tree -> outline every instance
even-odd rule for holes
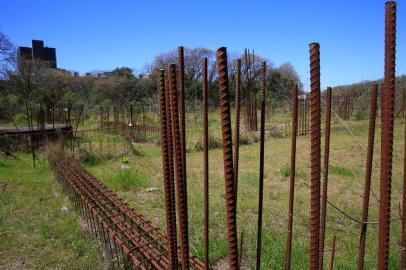
[[[14,45],[4,33],[0,32],[0,79],[4,79],[8,77],[7,76],[8,70],[12,69],[16,62],[16,49]]]

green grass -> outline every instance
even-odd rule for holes
[[[1,232],[16,228],[20,233],[16,242],[13,235],[0,234],[0,265],[10,266],[15,261],[31,261],[29,268],[44,269],[53,267],[73,269],[101,269],[102,264],[97,248],[80,229],[75,211],[60,214],[61,204],[69,205],[45,163],[41,163],[36,170],[32,169],[29,155],[19,155],[19,161],[0,159],[0,181],[6,179],[15,186],[7,189],[3,199],[13,206],[0,208],[1,218]],[[161,149],[159,145],[145,144],[138,146],[143,155],[127,157],[124,163],[122,157],[102,158],[101,162],[81,162],[86,168],[155,224],[165,231],[165,211]],[[265,148],[263,243],[262,269],[283,269],[283,263],[286,237],[290,167],[290,139],[286,137],[277,138],[267,137]],[[353,217],[359,219],[361,211],[367,138],[367,121],[346,121],[355,136],[350,134],[339,121],[334,120],[332,126],[329,176],[329,200]],[[243,261],[244,269],[252,269],[255,264],[259,153],[259,143],[253,143],[240,146],[240,166],[237,222],[239,233],[244,232],[244,252]],[[302,136],[297,139],[297,151],[292,263],[292,269],[308,269],[308,257],[310,190],[305,184],[310,184],[310,136]],[[215,266],[227,258],[227,243],[224,192],[223,156],[222,149],[211,149],[210,154],[210,265]],[[187,151],[188,199],[190,251],[203,259],[203,152]],[[358,235],[359,225],[347,219],[328,205],[325,262],[327,266],[330,254],[330,246],[333,236],[337,234],[337,245],[335,269],[353,269],[357,262]],[[401,200],[403,165],[404,120],[397,120],[395,128],[393,170],[392,212],[396,217],[398,211],[397,205]],[[378,227],[372,224],[368,226],[367,243],[367,255],[365,259],[365,269],[375,269],[378,233]],[[400,241],[401,230],[399,221],[392,221],[391,229],[390,269],[399,269]],[[379,195],[380,128],[376,130],[372,190]],[[187,130],[189,147],[202,135],[201,119],[195,120],[188,114]],[[214,137],[221,138],[219,112],[211,112],[209,116],[209,127]],[[96,153],[104,154],[111,145],[102,144],[103,149],[96,149],[102,134],[88,136]],[[369,221],[378,221],[378,201],[371,195]],[[28,244],[24,235],[35,235],[34,248]],[[29,251],[29,259],[18,255],[20,249]],[[21,199],[23,218],[15,206]],[[18,184],[22,179],[31,179],[23,184],[23,192]],[[287,117],[274,116],[282,124]],[[46,257],[40,252],[41,248],[47,250]],[[54,189],[60,195],[53,199]],[[34,188],[33,183],[37,183],[40,187]],[[23,205],[29,201],[30,207]],[[108,144],[116,140],[109,139]]]
[[[286,178],[289,177],[290,177],[291,171],[291,170],[290,166],[286,166],[279,168],[279,170],[278,170],[281,176]],[[304,178],[308,175],[305,172],[297,170],[295,170],[295,176],[297,177]]]
[[[288,137],[277,138],[267,137],[265,148],[263,244],[262,265],[264,269],[283,269],[283,260],[286,239],[289,183],[290,167],[290,141]],[[363,191],[367,136],[367,121],[346,121],[355,136],[350,135],[342,126],[340,122],[334,121],[332,126],[338,129],[331,134],[331,145],[329,183],[329,200],[349,214],[358,219],[361,213],[362,198],[359,196]],[[161,152],[160,146],[150,144],[140,146],[143,156],[129,156],[128,169],[145,179],[145,189],[128,190],[114,183],[114,179],[120,171],[120,160],[110,160],[89,168],[96,176],[119,193],[124,198],[138,211],[164,230],[165,226],[164,197]],[[251,269],[255,264],[259,153],[259,143],[240,146],[240,161],[238,209],[238,231],[244,232],[245,246],[243,261],[246,269]],[[308,254],[310,191],[304,183],[310,184],[310,136],[298,137],[297,144],[296,182],[295,197],[292,269],[308,269]],[[226,222],[224,196],[223,154],[221,149],[211,149],[209,158],[210,176],[210,262],[212,266],[225,259],[227,254]],[[189,229],[191,252],[203,259],[203,153],[190,150],[187,154]],[[335,269],[353,269],[357,262],[357,255],[359,225],[347,219],[333,208],[328,207],[325,264],[329,261],[331,243],[333,235],[337,235],[337,248]],[[396,202],[401,201],[401,193],[403,169],[403,145],[404,135],[402,126],[404,121],[397,121],[394,146],[393,182],[394,190],[392,195],[394,216],[398,211]],[[400,244],[400,221],[394,221],[391,226],[390,269],[399,269]],[[368,229],[367,244],[366,269],[374,269],[376,265],[376,256],[378,232],[376,225],[370,225]],[[196,138],[201,135],[200,120],[196,124],[188,117],[188,144],[192,142],[191,138]],[[211,132],[221,138],[219,115],[213,112],[209,114]],[[375,194],[379,194],[379,167],[374,166],[373,170],[372,189]],[[370,221],[378,221],[377,200],[371,195]],[[379,163],[379,151],[380,129],[376,130],[375,163]],[[147,192],[146,188],[156,188],[155,192]]]
[[[329,174],[331,174],[343,176],[354,177],[358,175],[360,174],[351,169],[345,167],[335,166],[329,166]]]
[[[81,157],[81,162],[86,165],[89,166],[94,166],[99,164],[103,161],[102,160],[97,154],[93,153],[87,153],[87,154]]]
[[[5,191],[0,194],[0,269],[106,269],[100,249],[92,237],[85,232],[79,223],[79,218],[73,206],[63,192],[62,188],[55,178],[48,164],[42,160],[37,163],[37,168],[33,169],[31,155],[18,153],[15,159],[7,159],[0,156],[0,182],[7,184]]]
[[[122,169],[116,176],[114,180],[120,188],[124,189],[137,188],[141,188],[146,186],[146,179],[138,176],[137,174],[132,171],[127,169]]]

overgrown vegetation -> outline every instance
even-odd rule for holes
[[[47,162],[39,161],[36,169],[33,168],[30,155],[21,153],[15,153],[16,157],[11,159],[0,156],[0,184],[6,184],[4,191],[0,193],[0,269],[106,269],[106,265],[103,260],[102,251],[95,241],[81,224],[79,217],[72,204],[63,192],[62,188],[53,174]]]

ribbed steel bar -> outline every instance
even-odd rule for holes
[[[260,75],[260,83],[261,105],[261,111],[260,142],[260,146],[259,169],[259,190],[258,205],[257,238],[256,261],[256,269],[259,270],[261,267],[261,261],[262,239],[262,226],[263,204],[263,193],[264,171],[264,164],[265,130],[265,90],[266,62],[263,62],[261,66]]]
[[[367,154],[365,178],[363,198],[363,202],[362,215],[361,219],[362,223],[360,226],[360,236],[358,252],[358,270],[363,270],[365,251],[365,247],[368,217],[371,182],[373,159],[374,144],[375,134],[376,116],[377,108],[377,98],[378,84],[373,84],[371,91],[371,99],[369,117],[369,128],[368,139]]]
[[[176,64],[170,64],[169,69],[169,82],[171,98],[172,128],[174,153],[175,163],[176,186],[178,206],[179,228],[181,247],[182,269],[186,270],[190,269],[189,254],[188,219],[187,192],[184,179],[184,174],[181,141],[182,140],[179,122],[178,101],[176,69]]]
[[[234,160],[233,158],[234,166],[234,177],[236,197],[238,201],[238,186],[239,164],[239,155],[240,127],[240,111],[241,99],[240,95],[241,89],[241,59],[237,59],[236,62],[236,69],[235,102],[235,118],[234,141]]]
[[[179,103],[180,127],[181,144],[182,156],[183,176],[184,186],[187,191],[187,174],[186,167],[187,169],[186,162],[186,125],[185,96],[185,83],[184,79],[185,75],[184,56],[184,47],[179,45],[178,50],[178,66],[179,70],[178,79]]]
[[[406,269],[406,120],[405,123],[405,127],[404,132],[405,130],[404,137],[405,135],[404,146],[404,161],[403,184],[403,188],[402,217],[402,228],[401,249],[401,268],[402,270]],[[406,95],[405,91],[403,95]]]
[[[242,258],[243,254],[244,238],[244,234],[245,233],[241,232],[240,237],[239,255],[238,264],[239,269],[241,269]]]
[[[311,103],[311,178],[311,194],[310,217],[310,245],[309,249],[310,261],[310,270],[316,270],[319,266],[319,245],[320,211],[320,116],[321,112],[320,107],[320,70],[319,47],[319,43],[310,43],[310,50],[311,96],[310,95]]]
[[[334,268],[335,253],[336,247],[336,235],[333,236],[331,251],[331,256],[330,261],[329,270],[333,270]]]
[[[207,78],[207,58],[203,58],[203,71],[202,92],[203,98],[202,107],[203,129],[204,151],[204,165],[203,163],[204,169],[204,259],[205,269],[208,270],[209,268],[209,156],[208,133],[208,116],[207,105],[208,107],[207,100],[208,95]]]
[[[166,118],[167,114],[166,102],[165,83],[165,77],[164,70],[160,70],[159,73],[158,89],[159,93],[160,109],[161,135],[162,157],[162,165],[164,178],[165,198],[166,221],[167,225],[167,231],[169,246],[169,261],[170,269],[177,269],[177,252],[176,241],[173,237],[176,233],[176,219],[174,222],[172,214],[172,210],[176,205],[172,205],[170,184],[169,161],[168,145],[167,126],[168,119]],[[175,228],[175,234],[173,231]]]
[[[286,247],[284,264],[285,270],[291,270],[291,248],[292,244],[293,224],[294,195],[295,187],[295,182],[296,160],[296,149],[298,113],[298,85],[296,85],[292,92],[292,122],[291,145],[291,158],[290,171],[289,194],[289,199],[288,222],[288,227]]]
[[[229,266],[231,270],[238,269],[238,252],[237,235],[236,212],[236,198],[234,180],[232,138],[230,102],[229,84],[228,79],[227,52],[225,47],[222,47],[217,50],[217,62],[219,85],[220,106],[222,131],[223,149],[224,171],[225,194],[227,221],[228,251],[229,261]]]
[[[165,81],[166,103],[167,132],[168,148],[168,155],[169,177],[170,190],[171,204],[172,206],[171,211],[172,218],[175,222],[175,228],[173,231],[173,238],[177,242],[176,221],[176,202],[174,172],[173,148],[172,127],[172,119],[171,106],[170,97],[169,80],[168,75]],[[167,73],[169,76],[169,69],[167,69]]]
[[[388,1],[385,5],[385,51],[384,86],[381,125],[381,161],[380,184],[380,200],[379,223],[379,240],[378,263],[378,270],[384,270],[388,269],[389,253],[390,226],[391,194],[392,170],[393,136],[394,124],[394,106],[395,84],[395,65],[396,43],[396,1]]]
[[[330,139],[331,117],[331,101],[332,89],[328,86],[326,93],[326,103],[325,126],[325,134],[324,153],[323,176],[323,181],[321,199],[320,227],[319,251],[319,270],[323,269],[324,254],[325,236],[326,229],[327,209],[328,187],[329,158],[330,152]]]
[[[306,118],[305,111],[305,99],[304,101],[301,97],[299,101],[300,117],[300,126],[299,124],[300,130],[300,135],[305,135],[305,116]]]

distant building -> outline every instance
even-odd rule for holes
[[[151,73],[143,73],[145,74],[140,74],[138,75],[139,79],[146,79],[150,77]]]
[[[47,62],[50,68],[57,68],[56,53],[56,49],[54,48],[44,47],[44,42],[41,40],[32,40],[32,48],[28,47],[19,47],[18,50],[18,58],[28,60],[32,59],[39,60],[46,62]]]

